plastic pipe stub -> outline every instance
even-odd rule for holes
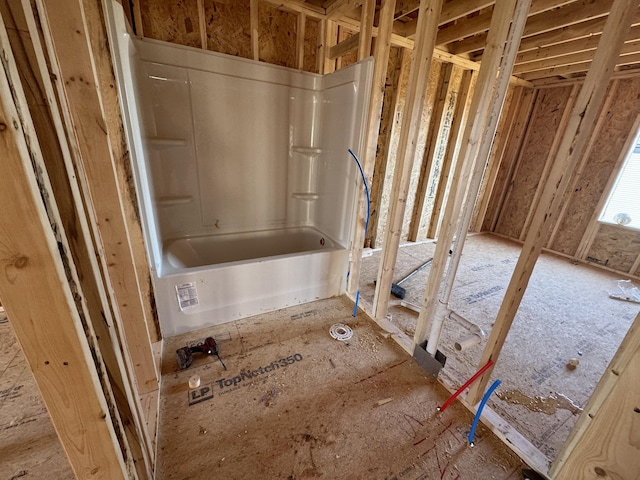
[[[353,334],[353,330],[349,326],[342,324],[338,323],[331,326],[329,332],[331,337],[337,340],[341,341],[345,341],[351,339]]]

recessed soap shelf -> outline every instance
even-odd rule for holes
[[[319,155],[322,151],[322,149],[321,148],[305,146],[292,146],[291,149],[292,152],[299,153],[310,156],[315,156]]]
[[[315,193],[293,193],[290,195],[294,198],[307,201],[317,200],[319,197],[319,195]]]
[[[147,137],[147,141],[150,146],[157,149],[164,149],[184,146],[188,145],[186,139],[176,138],[151,137]]]
[[[192,196],[162,196],[157,199],[158,205],[163,206],[168,206],[184,204],[190,203],[194,200]]]

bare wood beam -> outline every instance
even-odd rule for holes
[[[433,54],[435,59],[444,62],[452,63],[465,69],[477,71],[480,67],[480,63],[457,55],[452,54],[436,47]],[[414,40],[402,37],[396,34],[392,34],[391,39],[392,46],[396,46],[412,50],[414,47]],[[337,23],[346,27],[354,31],[359,31],[359,21],[346,17],[342,17]],[[531,83],[514,76],[509,81],[514,85],[533,87]],[[373,33],[374,38],[378,35],[378,29],[374,26]]]
[[[98,229],[87,215],[78,185],[73,180],[76,176],[71,158],[73,149],[68,146],[67,139],[51,79],[56,77],[50,71],[41,42],[40,29],[36,22],[29,0],[24,0],[19,7],[14,1],[10,3],[13,19],[20,19],[22,32],[28,31],[30,35],[20,35],[24,49],[32,51],[18,64],[22,77],[37,76],[39,88],[30,87],[25,93],[39,97],[29,102],[34,105],[31,111],[42,148],[43,158],[60,210],[60,216],[66,232],[73,232],[72,236],[61,235],[63,245],[67,240],[75,261],[75,270],[71,268],[72,275],[77,270],[77,284],[81,286],[87,309],[85,317],[94,330],[123,425],[121,429],[126,433],[137,469],[152,468],[155,454],[146,424],[136,385],[132,377],[134,370],[128,357],[124,357],[119,343],[123,342],[121,321],[114,318],[104,283],[100,281],[102,274],[96,257],[90,231]],[[99,3],[89,2],[84,5],[84,16],[90,27],[93,45],[106,41],[106,30],[102,22],[104,14]],[[96,69],[103,70],[103,62],[96,62]],[[145,268],[147,255],[142,251]],[[113,97],[111,105],[117,105],[117,99]],[[111,63],[106,68],[111,76]],[[103,52],[110,59],[109,52]],[[41,101],[41,107],[34,106]],[[18,52],[14,47],[18,61]]]
[[[207,40],[206,23],[206,19],[204,5],[204,0],[197,0],[198,21],[200,33],[201,48],[206,50],[208,47]]]
[[[552,479],[563,480],[603,477],[612,478],[633,478],[640,469],[640,457],[636,456],[637,449],[634,443],[637,436],[638,398],[640,398],[640,384],[637,380],[640,375],[640,313],[636,318],[611,362],[600,380],[579,419],[549,472]]]
[[[251,44],[251,53],[253,60],[259,61],[259,0],[250,0],[250,24],[251,38],[250,36]]]
[[[598,49],[578,97],[547,182],[541,195],[539,205],[535,213],[513,275],[505,295],[480,362],[483,366],[490,359],[496,362],[520,304],[536,262],[552,224],[555,220],[565,191],[595,126],[599,112],[605,97],[611,75],[614,70],[618,53],[630,28],[637,6],[636,0],[615,0],[608,18],[601,39],[602,47]],[[473,404],[479,401],[485,390],[493,369],[489,368],[471,388],[467,397],[468,401]]]
[[[564,77],[572,74],[588,72],[592,62],[588,61],[569,65],[550,68],[522,74],[522,78],[526,80],[532,80],[557,76]],[[640,63],[640,52],[628,55],[620,56],[616,62],[616,66],[631,65]]]
[[[489,161],[485,175],[483,178],[483,188],[476,205],[474,215],[474,220],[471,225],[471,231],[477,232],[481,232],[483,222],[502,162],[503,156],[515,125],[515,119],[520,108],[520,104],[524,94],[524,87],[516,87],[512,94],[511,101],[508,110],[500,120],[500,124],[497,130]]]
[[[555,57],[559,57],[587,50],[595,50],[600,39],[601,31],[584,38],[580,38],[567,41],[546,47],[542,47],[526,51],[521,51],[516,60],[516,65],[519,65]],[[626,42],[640,39],[640,25],[636,25],[631,28],[627,37]]]
[[[456,24],[440,30],[436,45],[441,45],[453,42],[473,35],[482,33],[488,30],[492,14],[492,12],[488,11],[471,18],[459,20]],[[439,24],[441,26],[453,20],[469,14],[478,9],[465,12],[468,3],[470,7],[472,2],[454,2],[456,1],[445,4],[443,11],[449,4],[451,13],[447,16],[441,16]],[[575,0],[536,0],[532,2],[529,15],[533,16],[572,2]],[[405,36],[412,37],[415,30],[415,21],[411,21],[406,23],[403,28]],[[453,4],[460,3],[460,7],[454,11]],[[465,14],[458,16],[459,13]]]
[[[385,89],[382,116],[377,148],[376,160],[371,185],[371,215],[369,226],[364,245],[374,248],[378,245],[378,239],[377,232],[388,161],[391,150],[392,141],[400,125],[396,120],[399,116],[397,111],[400,96],[399,85],[400,78],[404,78],[410,67],[410,53],[408,49],[400,48],[397,58],[396,63],[388,74]]]
[[[453,118],[441,171],[441,177],[438,184],[434,201],[433,210],[429,222],[427,233],[427,238],[436,238],[445,195],[449,181],[453,172],[454,163],[456,156],[455,154],[460,145],[462,129],[466,122],[470,105],[468,101],[471,97],[471,86],[473,75],[473,70],[464,70],[459,89],[457,93],[456,103]]]
[[[324,37],[324,44],[325,58],[323,58],[323,67],[320,73],[326,74],[333,73],[336,69],[336,57],[332,58],[330,57],[331,49],[337,44],[338,38],[338,24],[332,20],[325,20]]]
[[[141,0],[132,0],[132,4],[133,16],[135,25],[134,26],[134,32],[138,37],[142,38],[144,37],[142,17],[141,9],[140,4]]]
[[[387,313],[390,292],[400,239],[411,171],[414,159],[429,75],[434,52],[438,18],[442,7],[442,0],[422,0],[420,5],[418,31],[408,83],[403,122],[400,135],[395,171],[389,205],[390,205],[385,234],[382,259],[378,273],[373,309],[373,316],[378,319],[384,318]]]
[[[482,63],[474,93],[471,109],[471,123],[466,126],[458,161],[456,165],[427,285],[421,311],[417,323],[414,342],[420,344],[428,337],[426,351],[432,355],[436,354],[445,314],[442,310],[447,307],[478,192],[506,94],[518,46],[526,20],[531,0],[498,0],[494,9],[494,17],[491,22],[486,57]],[[449,253],[453,242],[453,251],[449,260]]]
[[[374,67],[365,140],[365,150],[362,156],[362,166],[365,177],[370,186],[375,165],[378,139],[380,127],[385,85],[391,45],[391,34],[396,0],[383,0],[380,12],[380,31],[374,53]],[[366,235],[364,221],[361,220],[356,226],[349,269],[350,273],[349,277],[348,292],[354,297],[359,288],[362,252]],[[359,218],[364,220],[367,210],[367,200],[361,190],[358,205]]]
[[[360,32],[357,34],[359,38],[358,57],[358,61],[362,60],[370,56],[373,36],[373,27],[376,3],[376,0],[365,0],[363,3],[360,23],[361,27]]]
[[[2,178],[11,179],[0,190],[0,202],[6,206],[0,218],[0,257],[4,274],[0,276],[0,295],[54,426],[74,472],[79,479],[97,468],[105,478],[122,479],[130,478],[127,473],[120,444],[114,430],[114,426],[82,323],[53,230],[43,204],[43,194],[48,193],[40,190],[33,169],[27,144],[38,140],[34,138],[26,138],[21,126],[21,116],[29,115],[28,110],[18,113],[3,61],[0,69],[0,151],[2,155],[0,174]],[[3,60],[8,54],[3,45]],[[0,21],[0,28],[4,31],[4,23]]]
[[[347,13],[359,7],[363,4],[363,0],[337,0],[326,8],[326,13],[327,19],[332,20],[336,20],[338,19]]]
[[[304,56],[305,36],[306,14],[302,13],[299,13],[297,19],[296,58],[296,68],[303,71],[304,65]]]
[[[595,47],[594,49],[578,52],[556,57],[541,60],[519,65],[514,68],[514,73],[518,74],[537,71],[554,67],[558,67],[580,63],[593,60],[595,52]],[[640,39],[636,39],[624,44],[621,50],[621,55],[626,55],[634,53],[640,53]],[[598,35],[595,40],[600,40]],[[640,31],[640,27],[636,28]]]
[[[533,11],[526,25],[523,38],[541,34],[576,24],[606,16],[613,0],[580,0],[553,10],[545,11],[541,13]],[[472,52],[483,48],[486,41],[486,33],[476,27],[470,35],[481,34],[468,39],[457,42],[449,46],[452,53],[459,54]],[[540,0],[534,5],[543,6],[540,2],[548,0]],[[459,36],[455,40],[463,38]]]
[[[311,3],[306,2],[302,0],[259,0],[273,6],[278,9],[287,10],[298,13],[304,13],[308,16],[322,20],[326,19],[325,10],[323,7],[319,7]]]
[[[523,241],[526,237],[528,231],[535,211],[538,205],[543,188],[546,182],[553,162],[556,156],[564,131],[567,126],[576,98],[580,88],[578,85],[574,85],[568,98],[561,118],[555,129],[555,134],[546,159],[544,163],[543,169],[540,175],[540,179],[530,204],[529,210],[523,224],[519,240]],[[583,158],[589,154],[584,152]],[[598,131],[597,126],[594,131]]]
[[[418,240],[419,233],[424,209],[424,205],[429,184],[434,155],[435,155],[444,116],[446,103],[451,93],[451,78],[453,71],[453,64],[448,63],[443,65],[438,80],[439,84],[438,93],[432,113],[429,122],[425,148],[423,156],[408,234],[408,240],[414,242]]]
[[[359,48],[360,40],[360,32],[355,34],[348,37],[344,40],[330,48],[328,58],[331,59],[335,59],[348,53],[356,50]]]
[[[134,366],[136,380],[141,393],[148,393],[158,389],[158,378],[138,282],[129,242],[128,226],[124,216],[119,184],[116,172],[114,152],[110,143],[109,129],[117,126],[108,122],[99,90],[101,80],[94,69],[96,59],[90,49],[90,37],[80,4],[70,4],[64,0],[43,0],[39,12],[50,56],[57,59],[60,76],[56,80],[59,93],[66,99],[68,127],[78,141],[80,166],[84,185],[89,189],[85,193],[100,228],[101,249],[108,261],[104,260],[109,277],[110,287],[115,299],[113,303],[122,319],[126,341],[126,349]],[[81,33],[71,36],[67,34],[69,30]]]

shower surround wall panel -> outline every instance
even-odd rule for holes
[[[347,150],[362,151],[373,62],[369,59],[324,77],[254,61],[151,40],[138,40],[127,34],[121,7],[115,2],[109,5],[111,36],[139,198],[145,218],[145,233],[153,271],[158,312],[165,337],[289,306],[345,293],[348,270],[348,254],[354,232],[357,196],[362,188],[358,168]]]

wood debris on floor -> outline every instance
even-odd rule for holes
[[[539,259],[525,295],[493,374],[493,378],[501,379],[502,383],[488,404],[546,456],[551,460],[555,458],[638,312],[639,305],[610,299],[608,293],[622,276],[593,267],[573,262],[553,254],[543,253]],[[456,389],[478,369],[481,354],[492,327],[522,247],[515,242],[490,234],[468,236],[450,301],[450,309],[482,328],[487,337],[478,345],[462,352],[455,350],[454,343],[467,335],[468,331],[451,321],[445,323],[438,348],[447,356],[447,363],[439,376]],[[398,254],[396,277],[400,278],[433,255],[435,244],[430,242],[403,245]],[[372,302],[380,252],[363,260],[361,296],[364,302]],[[417,314],[399,306],[400,301],[391,296],[391,321],[412,338],[415,330]],[[428,267],[402,285],[406,290],[406,300],[421,306],[429,273]]]
[[[468,447],[466,438],[472,421],[472,415],[458,403],[441,414],[435,408],[449,397],[445,389],[417,365],[411,357],[362,312],[352,318],[353,304],[343,296],[298,306],[166,339],[163,351],[163,378],[161,395],[157,479],[260,478],[298,480],[314,478],[341,479],[520,479],[524,464],[484,426],[478,430],[475,448]],[[227,371],[215,356],[196,355],[192,366],[185,370],[178,370],[175,351],[209,336],[216,338]],[[349,341],[334,340],[329,334],[330,326],[342,322],[354,331]],[[189,377],[200,376],[200,387],[189,389]]]

